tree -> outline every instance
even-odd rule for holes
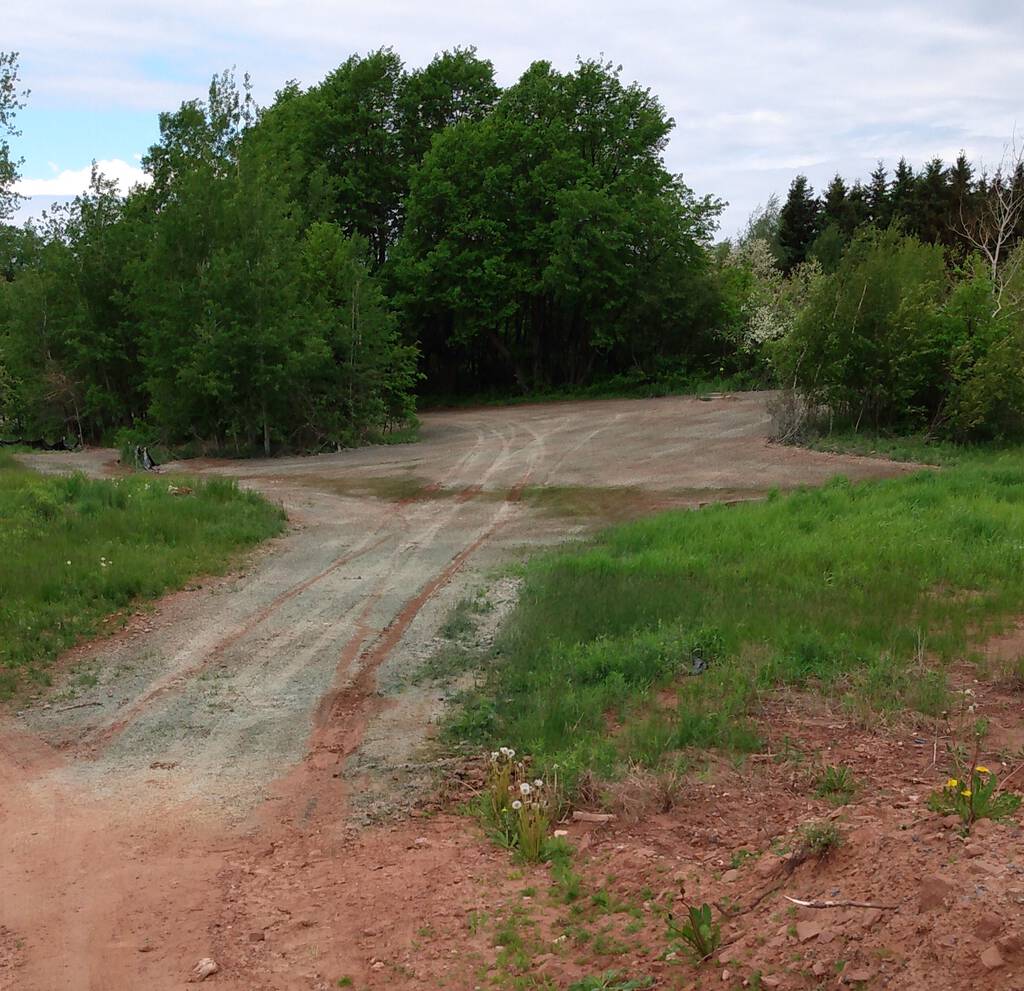
[[[888,227],[891,220],[891,210],[888,173],[883,162],[879,161],[875,169],[871,174],[869,186],[867,192],[867,218],[871,223],[880,228]]]
[[[778,237],[781,251],[784,271],[788,273],[797,265],[806,260],[809,247],[818,233],[820,206],[805,176],[799,174],[791,184],[786,202],[780,212]]]
[[[863,421],[878,427],[911,426],[925,422],[940,409],[947,381],[952,344],[944,334],[947,325],[938,319],[948,283],[942,248],[901,234],[897,227],[882,231],[868,228],[855,236],[835,272],[819,281],[778,356],[784,380],[795,381],[813,403],[829,407],[837,415],[849,418],[857,429]]]
[[[419,168],[413,174],[404,235],[396,250],[393,274],[406,327],[415,329],[424,351],[427,375],[437,388],[455,388],[463,375],[477,386],[515,382],[521,389],[587,381],[596,370],[648,365],[659,354],[699,353],[711,344],[699,289],[706,260],[703,252],[718,206],[710,200],[701,200],[665,170],[662,155],[672,123],[658,100],[646,88],[622,83],[619,70],[608,63],[580,62],[575,72],[559,74],[546,62],[535,63],[502,95],[493,111],[481,120],[464,120],[438,134]]]
[[[19,90],[19,73],[18,52],[0,52],[0,225],[9,221],[22,198],[13,189],[18,179],[21,160],[12,158],[9,139],[21,135],[15,126],[16,112],[24,107],[29,92]]]
[[[417,166],[429,149],[434,135],[463,120],[479,120],[493,108],[500,91],[494,80],[493,63],[478,57],[474,47],[446,51],[434,57],[426,67],[409,73],[401,82],[397,100],[398,123],[402,153],[408,170]]]
[[[973,204],[964,205],[962,201],[955,228],[972,248],[980,252],[988,264],[994,312],[998,313],[1003,305],[1006,287],[1015,280],[1024,264],[1024,252],[1012,250],[1021,240],[1021,230],[1024,225],[1024,146],[1012,142],[1005,147],[1002,159],[992,179],[978,191]]]

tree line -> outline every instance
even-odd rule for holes
[[[624,371],[652,375],[668,363],[698,367],[724,356],[716,328],[722,306],[708,249],[721,203],[695,194],[664,166],[663,154],[673,123],[658,99],[607,62],[582,60],[568,73],[538,61],[507,89],[496,85],[492,64],[470,48],[440,53],[424,68],[408,70],[390,48],[349,58],[314,87],[286,84],[267,108],[256,107],[248,84],[227,71],[213,80],[207,97],[160,115],[160,138],[142,160],[149,182],[122,195],[99,173],[86,193],[24,228],[4,227],[3,281],[0,285],[0,346],[6,431],[23,435],[67,432],[90,442],[130,431],[172,442],[203,440],[228,448],[323,448],[359,442],[410,421],[416,390],[446,394],[575,386]]]
[[[9,146],[22,102],[15,55],[0,57],[0,438],[73,436],[82,441],[198,443],[228,450],[323,450],[378,439],[413,422],[416,397],[579,389],[598,383],[666,390],[690,378],[732,375],[740,382],[796,389],[802,408],[859,427],[932,430],[968,439],[1024,433],[1024,167],[1013,153],[992,173],[980,173],[962,156],[950,167],[935,159],[916,172],[902,160],[891,176],[881,164],[866,181],[835,178],[819,198],[799,175],[783,204],[773,197],[737,239],[713,243],[722,201],[694,193],[663,161],[674,123],[657,97],[606,61],[582,60],[568,73],[536,61],[510,87],[497,86],[492,64],[468,47],[440,53],[426,67],[409,69],[390,48],[350,57],[313,87],[287,83],[266,108],[254,104],[248,79],[226,72],[213,79],[207,96],[159,116],[159,138],[142,161],[149,182],[123,194],[95,171],[88,192],[21,228],[10,225],[18,166]]]

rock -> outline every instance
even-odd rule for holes
[[[878,909],[870,908],[864,910],[861,920],[861,925],[866,929],[871,929],[882,919],[882,911]]]
[[[981,962],[986,969],[993,970],[1003,967],[1005,962],[997,945],[993,943],[983,951],[980,955]]]
[[[754,866],[754,870],[758,877],[764,880],[771,879],[781,872],[784,863],[783,859],[772,854],[768,853],[761,857]]]
[[[251,943],[263,942],[265,939],[265,933],[261,930],[255,930],[250,932],[248,938]]]
[[[994,938],[1001,930],[1003,925],[1003,921],[1001,917],[994,913],[988,912],[981,916],[975,925],[974,930],[975,935],[982,940],[988,940]]]
[[[731,976],[731,972],[727,969],[722,972],[721,978],[723,982],[728,982]]]
[[[723,873],[722,880],[727,883],[732,883],[738,880],[741,875],[739,869],[731,869]]]
[[[770,976],[763,976],[761,979],[761,986],[770,989],[779,988],[782,982],[778,977]]]
[[[864,983],[870,981],[874,974],[873,970],[863,967],[849,970],[849,971],[844,970],[842,977],[843,982],[850,984]]]
[[[954,889],[952,884],[937,875],[930,875],[922,879],[919,892],[919,914],[945,907],[946,900],[952,893]]]
[[[819,978],[825,975],[829,972],[829,968],[824,962],[819,960],[814,963],[811,969],[814,976],[819,977]]]
[[[996,944],[1001,951],[1009,955],[1019,952],[1024,944],[1019,934],[1015,933],[1011,933],[1003,936],[996,940]]]
[[[801,942],[806,942],[818,936],[822,931],[822,924],[812,921],[801,921],[796,924],[797,939]]]
[[[188,979],[189,983],[196,983],[201,982],[219,971],[219,967],[215,961],[211,958],[202,958],[197,963],[192,970]]]
[[[959,815],[952,814],[944,817],[940,820],[940,824],[943,828],[948,829],[958,828],[962,825],[962,821]]]
[[[593,823],[607,823],[615,820],[614,814],[602,813],[595,813],[578,810],[574,810],[572,815],[573,821]]]

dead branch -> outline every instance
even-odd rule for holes
[[[895,910],[899,909],[899,904],[885,904],[857,901],[808,900],[802,900],[783,895],[787,900],[801,907],[814,908],[829,908],[852,907],[888,910]]]

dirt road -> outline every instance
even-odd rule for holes
[[[400,805],[410,783],[418,780],[421,745],[445,703],[438,690],[411,677],[436,648],[444,616],[463,597],[482,588],[504,607],[513,597],[495,569],[536,547],[579,535],[597,523],[667,506],[756,497],[771,488],[821,483],[838,472],[859,480],[903,471],[889,462],[827,455],[768,445],[764,395],[747,394],[706,402],[682,398],[527,406],[426,414],[420,443],[306,458],[237,462],[190,462],[183,470],[233,476],[285,505],[293,526],[256,555],[243,573],[171,596],[115,637],[77,653],[54,697],[0,717],[0,985],[25,991],[182,987],[191,964],[207,954],[235,962],[215,977],[221,987],[242,988],[327,987],[315,961],[296,969],[286,952],[247,970],[252,953],[236,944],[264,942],[241,928],[260,899],[243,881],[261,876],[260,856],[294,852],[274,877],[289,877],[320,857],[350,858],[354,887],[367,863],[353,826]],[[113,452],[25,457],[42,470],[107,471]],[[336,936],[366,922],[340,913],[332,898]],[[326,900],[312,886],[306,910]]]

